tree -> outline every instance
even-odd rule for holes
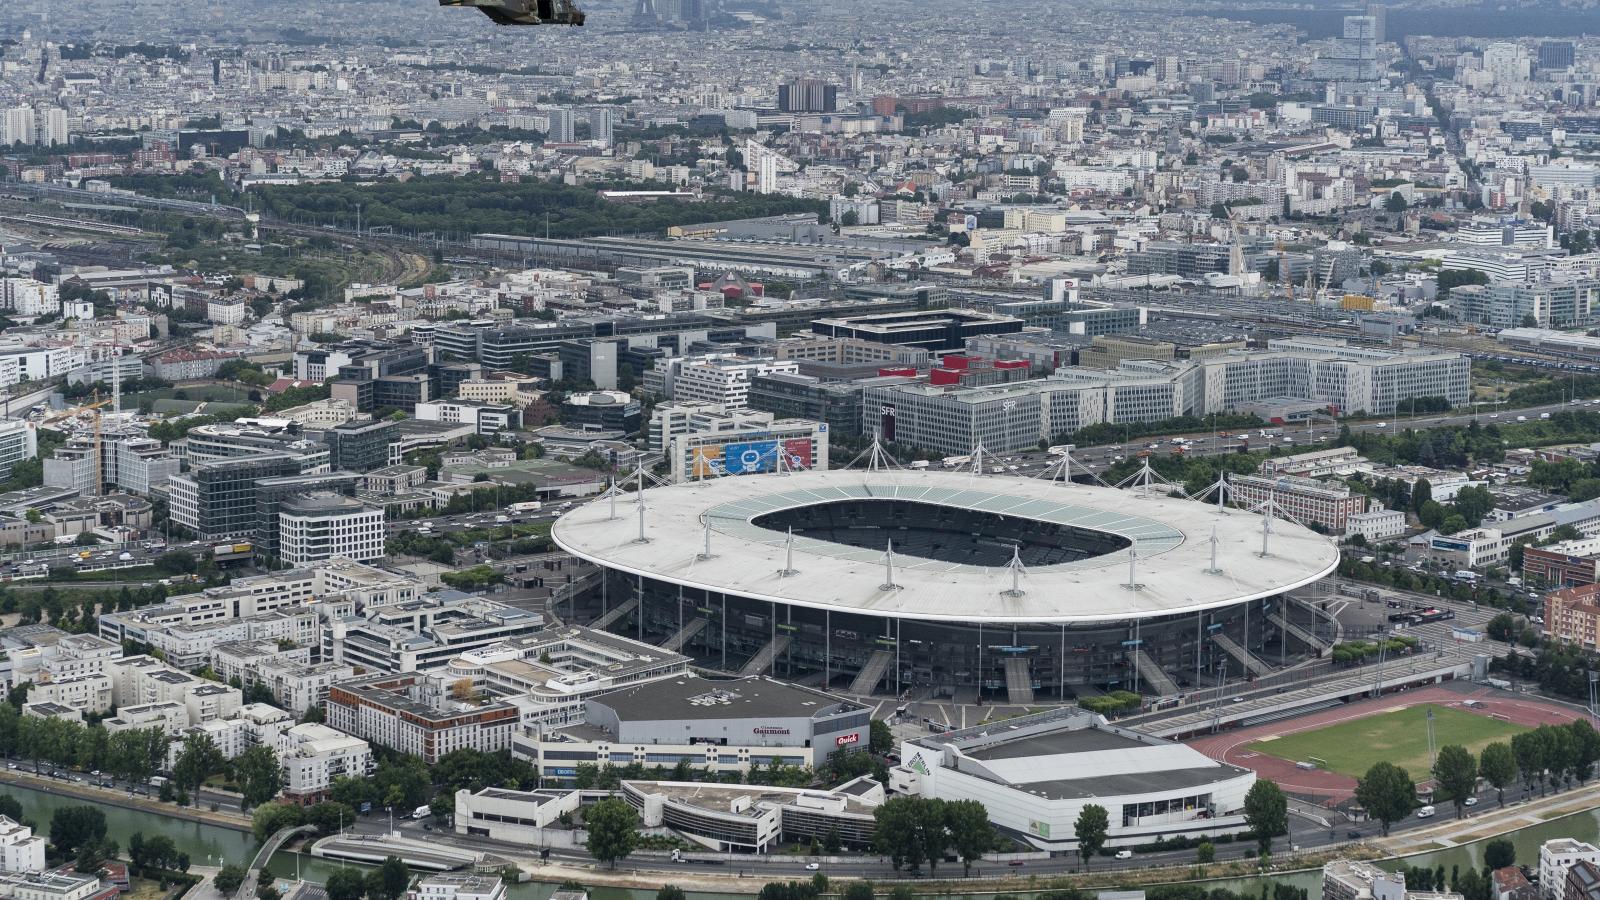
[[[1582,784],[1592,775],[1594,763],[1600,762],[1600,732],[1596,731],[1587,719],[1577,719],[1565,726],[1571,737],[1572,747],[1569,761],[1569,770],[1574,778]]]
[[[893,752],[893,736],[889,725],[885,720],[873,719],[870,723],[869,749],[871,753],[883,755]]]
[[[304,824],[304,813],[300,806],[282,803],[268,803],[257,807],[252,814],[252,831],[258,841],[264,841],[279,830]]]
[[[405,893],[410,884],[411,878],[409,869],[405,862],[394,856],[388,856],[377,869],[366,874],[368,900],[396,900]]]
[[[186,793],[197,794],[199,787],[214,774],[224,771],[227,761],[208,734],[193,734],[186,740],[173,768],[173,780],[178,788]]]
[[[225,897],[233,895],[243,883],[247,873],[242,866],[231,863],[223,866],[213,878],[213,885],[217,891]]]
[[[1479,761],[1479,771],[1483,778],[1497,790],[1497,803],[1503,806],[1503,790],[1514,782],[1517,776],[1517,761],[1510,745],[1504,742],[1494,742],[1482,748]]]
[[[1455,806],[1458,818],[1463,814],[1465,801],[1474,791],[1478,774],[1477,762],[1469,751],[1459,745],[1447,745],[1440,748],[1432,768],[1432,774],[1437,787]]]
[[[902,865],[918,866],[925,862],[934,870],[949,843],[949,835],[946,826],[943,801],[915,796],[894,797],[874,811],[875,822],[874,841],[879,850],[889,856],[892,866],[897,869]]]
[[[951,844],[962,861],[965,875],[969,875],[972,863],[995,846],[996,835],[985,808],[979,801],[971,800],[948,801],[944,804],[945,824]]]
[[[1105,808],[1096,804],[1088,804],[1082,808],[1074,826],[1074,833],[1078,844],[1077,851],[1086,871],[1090,866],[1090,860],[1104,846],[1109,828],[1109,817]]]
[[[1515,844],[1511,840],[1504,838],[1497,838],[1486,843],[1484,850],[1485,866],[1492,871],[1514,865],[1516,860]]]
[[[875,894],[870,882],[863,880],[852,880],[843,891],[842,900],[874,900]]]
[[[616,861],[626,858],[638,845],[638,815],[626,801],[618,798],[607,798],[596,803],[585,813],[584,821],[588,834],[586,848],[594,858],[615,868]]]
[[[685,891],[681,888],[675,885],[668,884],[659,888],[656,894],[656,900],[687,900]]]
[[[1196,847],[1196,863],[1200,865],[1205,865],[1214,862],[1216,854],[1215,845],[1209,841],[1203,841]]]
[[[1385,210],[1390,213],[1400,213],[1405,211],[1408,207],[1408,203],[1403,195],[1397,191],[1393,191],[1385,201]]]
[[[1416,789],[1413,781],[1405,770],[1388,762],[1380,762],[1373,765],[1358,782],[1355,794],[1356,799],[1367,811],[1369,815],[1381,823],[1383,835],[1387,836],[1391,825],[1408,814],[1415,806]]]
[[[234,773],[239,782],[245,807],[255,807],[276,797],[282,785],[281,768],[276,754],[270,746],[259,744],[248,748],[234,760]]]
[[[87,844],[97,844],[105,838],[107,830],[105,816],[101,810],[92,806],[59,807],[52,816],[49,832],[50,841],[59,855],[72,856],[81,847]]]
[[[361,900],[366,890],[365,879],[360,869],[340,868],[329,874],[325,887],[329,900]]]
[[[1287,798],[1275,782],[1265,779],[1258,779],[1247,793],[1244,803],[1244,814],[1255,835],[1261,853],[1270,854],[1274,836],[1287,832]]]
[[[356,820],[355,810],[346,804],[335,801],[326,801],[314,805],[306,809],[304,819],[305,823],[314,826],[320,834],[329,835],[354,824]]]

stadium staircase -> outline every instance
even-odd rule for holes
[[[793,638],[787,634],[780,634],[766,644],[744,664],[739,673],[742,678],[761,674],[767,671],[774,662],[778,654],[783,653]]]
[[[663,649],[679,653],[685,645],[707,626],[708,620],[702,617],[697,617],[686,622],[683,627],[671,636],[661,645]]]
[[[1267,613],[1267,620],[1277,626],[1283,631],[1319,653],[1329,648],[1330,643],[1297,624],[1286,620],[1279,609],[1274,609]]]
[[[894,656],[893,651],[880,649],[873,652],[850,685],[849,693],[857,695],[870,695],[876,690],[887,670],[893,664]]]
[[[1147,691],[1152,691],[1163,696],[1170,696],[1180,693],[1180,688],[1172,678],[1141,648],[1136,647],[1132,650],[1134,663]]]
[[[605,630],[615,623],[623,619],[639,606],[637,598],[631,598],[621,604],[611,609],[593,622],[590,627],[599,630]]]
[[[1212,636],[1213,641],[1234,659],[1244,665],[1249,672],[1258,677],[1270,674],[1271,667],[1256,658],[1229,637],[1220,631]]]
[[[1025,705],[1034,703],[1034,693],[1028,659],[1019,657],[1011,657],[1004,660],[1009,704]]]

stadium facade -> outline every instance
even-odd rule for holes
[[[1144,492],[956,472],[835,470],[707,479],[591,501],[557,520],[552,537],[562,549],[601,567],[597,587],[573,598],[574,615],[742,674],[771,674],[838,691],[899,693],[914,686],[966,700],[993,694],[1017,703],[1121,688],[1165,695],[1221,674],[1233,678],[1264,669],[1260,654],[1278,635],[1287,593],[1316,583],[1333,572],[1339,557],[1334,542],[1290,521]]]

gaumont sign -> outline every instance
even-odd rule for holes
[[[791,733],[788,728],[776,726],[758,726],[752,729],[753,733],[760,735],[787,735]]]
[[[852,732],[840,736],[836,738],[836,746],[844,746],[858,743],[860,739],[860,732]]]

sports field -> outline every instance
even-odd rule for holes
[[[1433,711],[1434,748],[1457,743],[1475,754],[1488,744],[1530,729],[1483,714],[1432,704],[1423,704],[1249,743],[1245,749],[1297,763],[1319,757],[1324,769],[1359,779],[1375,762],[1388,761],[1403,767],[1419,782],[1431,777],[1426,712]]]

